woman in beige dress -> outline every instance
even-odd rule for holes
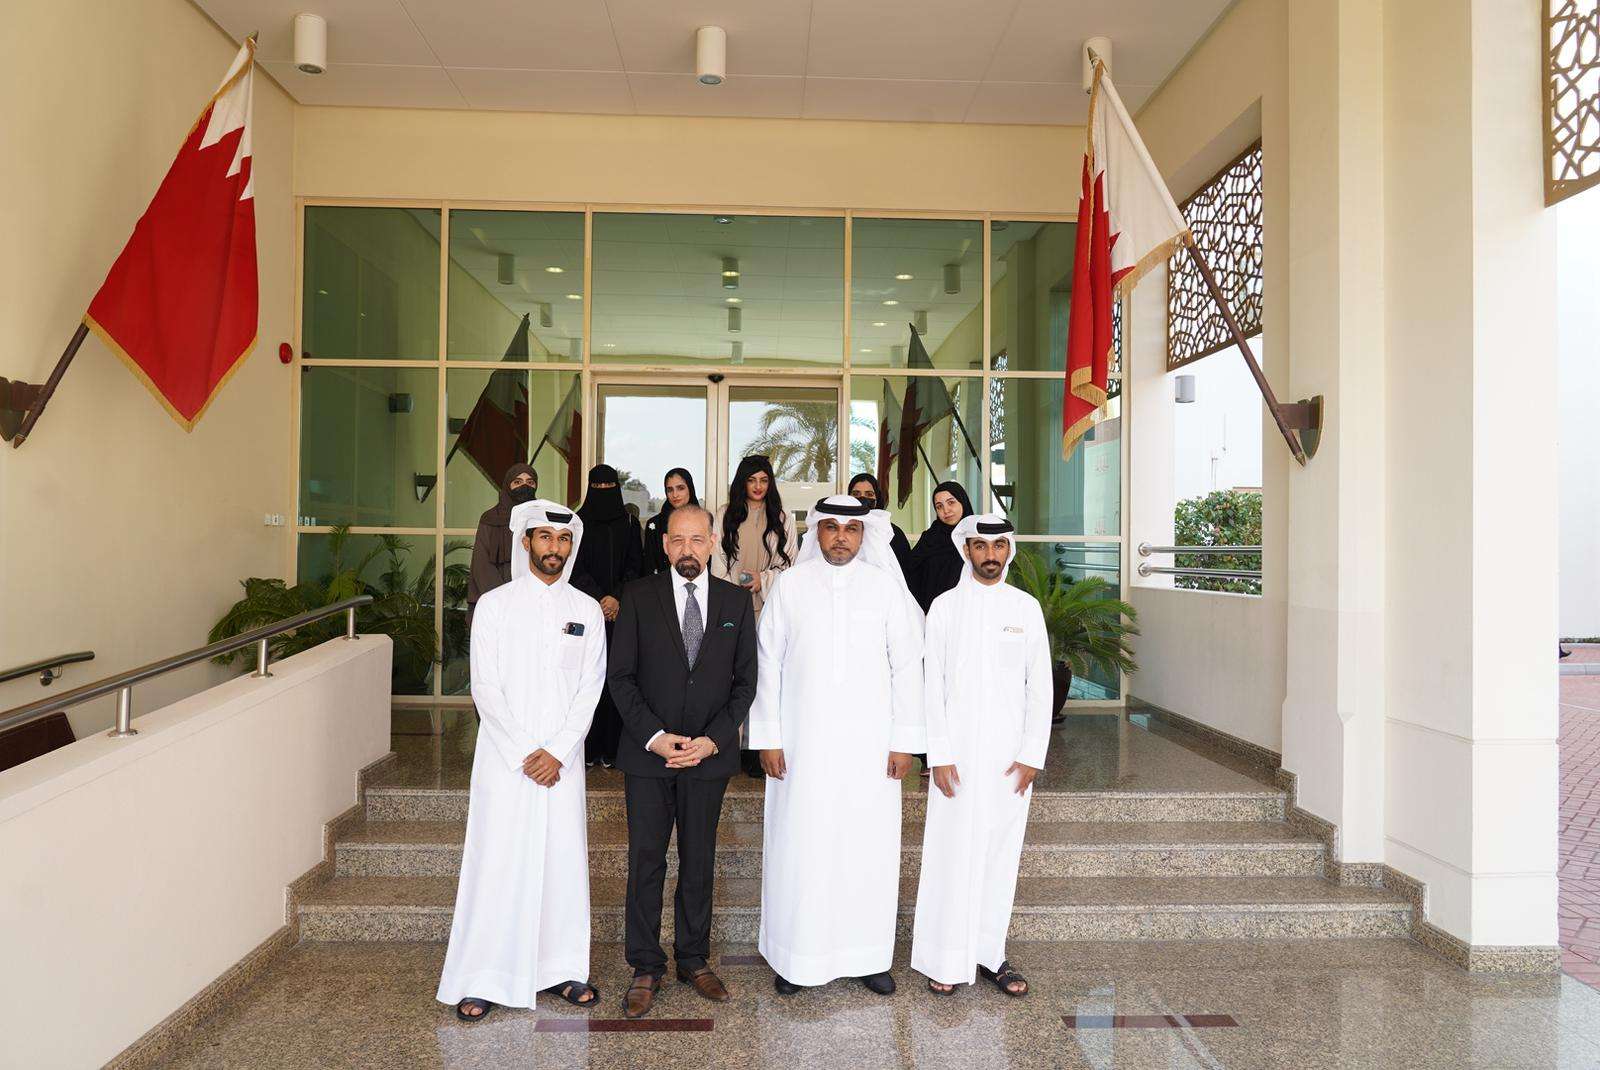
[[[793,518],[783,507],[772,465],[765,455],[750,455],[741,460],[729,489],[728,504],[719,511],[713,528],[714,550],[711,561],[711,575],[736,583],[750,590],[758,618],[767,592],[782,571],[788,568],[797,557],[798,543]],[[753,778],[762,776],[757,754],[744,748],[741,755],[744,771]],[[747,738],[741,726],[741,746]]]

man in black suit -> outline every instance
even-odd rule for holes
[[[713,549],[710,514],[696,505],[674,509],[662,540],[670,570],[630,583],[623,598],[609,653],[609,685],[625,730],[616,766],[624,773],[629,844],[626,907],[626,955],[636,975],[624,999],[625,1017],[638,1018],[648,1013],[665,973],[666,957],[659,940],[668,841],[677,826],[679,873],[676,897],[674,956],[678,978],[712,1001],[726,1002],[729,992],[708,965],[717,827],[728,778],[739,770],[738,734],[756,692],[757,644],[753,603],[747,589],[710,576],[707,566]]]

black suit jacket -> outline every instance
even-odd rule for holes
[[[628,584],[609,648],[608,683],[625,729],[616,764],[626,774],[664,777],[682,774],[701,779],[727,778],[739,769],[738,733],[756,693],[757,653],[754,605],[747,589],[702,573],[701,581],[708,582],[705,632],[694,666],[688,664],[670,573],[661,573]],[[716,743],[720,753],[687,770],[669,770],[664,759],[644,748],[658,730],[690,737],[707,736]]]

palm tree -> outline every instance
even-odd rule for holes
[[[739,455],[766,454],[779,480],[798,482],[819,482],[831,477],[837,453],[838,427],[836,407],[824,403],[808,402],[772,402],[762,414],[755,437],[742,448]],[[853,441],[850,450],[851,460],[863,470],[872,468],[872,444],[862,441]],[[872,430],[871,424],[862,418],[851,416],[851,427]]]

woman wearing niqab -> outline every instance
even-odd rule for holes
[[[584,537],[578,549],[570,585],[599,601],[604,615],[608,647],[624,586],[642,575],[643,567],[641,525],[626,510],[616,469],[603,463],[590,469],[586,496],[577,513],[584,526]],[[613,766],[621,736],[621,722],[608,688],[602,694],[586,743],[586,763]]]
[[[469,629],[476,604],[482,595],[510,581],[512,539],[508,524],[513,506],[537,499],[538,476],[534,469],[526,463],[516,463],[509,467],[499,485],[499,498],[496,504],[481,514],[474,540],[467,589],[467,620]]]

